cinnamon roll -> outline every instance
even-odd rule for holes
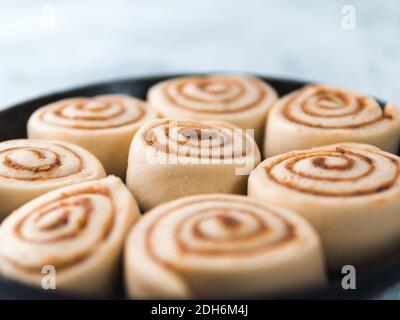
[[[308,289],[325,283],[324,262],[319,238],[310,225],[297,214],[278,207],[268,205],[244,196],[215,194],[186,197],[161,205],[147,213],[130,232],[127,238],[124,255],[125,273],[125,281],[129,298],[225,298],[250,297],[260,295],[266,296],[299,289]]]
[[[114,95],[110,94],[88,98],[83,97],[66,99],[55,102],[38,109],[30,118],[28,124],[28,137],[32,138],[61,140],[71,142],[81,146],[92,152],[101,162],[108,174],[114,174],[123,178],[126,172],[129,147],[132,139],[137,130],[142,124],[151,119],[156,118],[156,114],[141,101],[135,98],[123,95]]]
[[[277,99],[277,95],[274,89],[266,83],[250,76],[228,75],[210,75],[212,76],[183,77],[165,81],[155,85],[149,90],[148,97],[149,104],[157,110],[162,116],[172,118],[182,118],[202,120],[213,120],[230,122],[244,129],[255,129],[255,140],[261,144],[267,114],[271,106]]]
[[[253,139],[242,130],[230,124],[221,122],[158,119],[149,122],[139,129],[132,142],[128,161],[127,180],[127,185],[144,211],[164,202],[184,196],[207,193],[232,193],[245,194],[248,175],[253,168],[260,162],[260,153]]]
[[[54,288],[58,291],[76,294],[84,296],[107,296],[111,294],[116,284],[121,252],[124,239],[127,232],[130,227],[140,215],[134,199],[119,178],[111,176],[103,179],[74,185],[59,189],[41,196],[26,204],[7,217],[0,227],[0,273],[4,276],[18,281],[36,286],[43,286],[47,277],[54,276]],[[44,275],[42,271],[50,266],[55,270],[53,274]]]
[[[382,110],[375,99],[366,95],[339,88],[321,85],[309,85],[282,98],[274,105],[268,118],[265,138],[264,153],[267,157],[295,150],[301,150],[313,147],[342,142],[351,142],[372,144],[388,152],[397,153],[400,136],[400,123],[399,114],[395,106],[389,105]]]
[[[310,221],[321,236],[326,252],[329,265],[333,270],[348,264],[362,266],[377,259],[386,253],[390,253],[399,248],[400,238],[400,185],[399,170],[400,158],[371,145],[344,143],[299,151],[295,151],[269,158],[260,164],[250,175],[248,189],[249,196],[257,198],[269,203],[284,206],[301,214]]]
[[[80,182],[98,179],[104,177],[105,173],[103,168],[99,161],[89,152],[79,147],[69,143],[59,141],[39,140],[29,140],[22,139],[5,141],[0,143],[0,221],[14,210],[26,202],[42,194],[57,188]]]

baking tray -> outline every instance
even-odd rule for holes
[[[4,110],[0,111],[0,141],[26,137],[26,126],[29,116],[38,108],[49,103],[66,98],[78,96],[91,96],[110,93],[123,93],[145,99],[148,88],[157,82],[179,76],[186,76],[190,74],[176,74],[172,75],[161,75],[119,80],[83,86],[42,96],[23,102],[19,103]],[[281,296],[275,298],[300,299],[365,299],[373,297],[400,280],[400,251],[396,254],[389,256],[363,270],[357,270],[357,286],[355,290],[342,290],[340,274],[330,274],[330,284],[322,289]],[[60,299],[81,298],[35,288],[0,277],[0,299]],[[255,75],[261,79],[271,84],[281,96],[308,84],[309,82],[268,77]],[[122,281],[113,298],[120,299],[124,298]],[[382,100],[378,100],[381,106],[383,106]],[[260,299],[266,298],[260,295]]]

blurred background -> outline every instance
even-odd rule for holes
[[[310,80],[343,86],[371,94],[400,104],[400,6],[398,0],[342,0],[321,1],[309,0],[203,0],[199,1],[189,0],[107,0],[64,1],[48,0],[1,0],[0,5],[0,109],[31,97],[88,83],[146,75],[201,71],[241,71],[272,76]],[[378,297],[382,298],[400,298],[400,284]]]
[[[326,82],[352,88],[400,103],[400,6],[397,0],[329,1],[301,0],[201,0],[142,0],[107,0],[64,1],[48,0],[1,0],[0,5],[0,108],[7,106],[30,97],[83,84],[113,79],[172,72],[197,71],[243,71],[275,76]]]

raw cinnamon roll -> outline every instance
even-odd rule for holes
[[[74,143],[83,147],[90,151],[100,160],[108,174],[114,174],[123,178],[126,172],[129,147],[132,139],[138,128],[144,123],[150,119],[156,118],[155,112],[150,109],[141,101],[132,97],[121,95],[103,95],[90,98],[72,98],[58,101],[38,109],[30,118],[28,124],[28,138],[53,139],[62,140]]]
[[[387,152],[397,153],[400,135],[400,122],[398,112],[394,105],[388,105],[382,110],[375,99],[366,95],[339,88],[320,85],[309,85],[282,98],[275,104],[270,113],[266,130],[264,153],[266,157],[275,155],[295,150],[300,150],[334,143],[347,142],[368,143],[379,147]]]
[[[0,143],[0,221],[14,210],[26,202],[42,194],[57,188],[80,182],[98,179],[104,177],[105,173],[103,168],[99,161],[89,152],[75,145],[59,141],[39,140],[29,140],[22,139],[6,141]]]
[[[321,236],[327,255],[329,265],[333,270],[347,264],[356,265],[363,265],[400,247],[400,187],[399,170],[400,158],[370,145],[345,143],[299,151],[295,151],[269,158],[260,164],[250,175],[248,190],[249,195],[269,203],[284,206],[301,214],[312,223]]]
[[[230,124],[221,122],[158,119],[149,122],[140,128],[132,143],[129,156],[127,175],[127,184],[140,206],[145,211],[163,202],[176,199],[183,196],[207,193],[233,193],[242,194],[246,192],[247,177],[250,172],[260,161],[260,153],[253,139],[242,130]]]
[[[36,286],[43,286],[43,282],[49,276],[43,274],[43,268],[53,267],[56,290],[77,294],[95,296],[106,296],[111,294],[117,281],[117,274],[123,241],[128,230],[140,214],[133,198],[119,178],[110,176],[101,180],[87,182],[59,189],[43,195],[24,205],[9,216],[0,227],[0,273],[9,278]]]
[[[261,144],[267,114],[271,106],[277,100],[277,95],[274,89],[266,83],[253,77],[233,75],[211,75],[213,76],[193,77],[183,77],[165,81],[158,84],[151,88],[148,94],[148,103],[157,110],[162,116],[172,118],[182,118],[202,120],[214,120],[230,122],[244,129],[255,129],[255,140]]]
[[[268,205],[244,196],[215,194],[187,197],[161,205],[147,213],[128,235],[125,247],[125,278],[128,294],[133,298],[226,298],[276,294],[292,290],[305,289],[324,284],[325,278],[324,265],[319,237],[306,221],[296,214],[281,208]]]

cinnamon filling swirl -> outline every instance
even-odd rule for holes
[[[233,78],[220,76],[208,77],[186,78],[175,81],[165,83],[163,89],[164,94],[171,103],[176,106],[183,109],[204,113],[211,113],[215,114],[224,113],[234,113],[248,110],[258,105],[267,97],[268,93],[264,86],[255,79],[247,78]],[[249,93],[249,85],[252,89],[251,96]]]
[[[146,250],[151,258],[159,264],[177,272],[179,263],[164,259],[157,251],[157,227],[163,225],[170,217],[179,216],[181,210],[187,212],[174,225],[173,235],[175,244],[179,250],[179,254],[184,259],[190,256],[206,257],[229,256],[238,256],[258,254],[287,245],[293,241],[299,240],[299,236],[296,231],[296,227],[277,212],[254,203],[245,203],[232,199],[214,198],[211,205],[201,209],[197,208],[207,204],[207,199],[195,200],[186,202],[160,214],[157,219],[147,227],[145,235]],[[268,219],[273,220],[272,224],[268,224]],[[267,209],[268,215],[264,214]]]
[[[346,90],[317,85],[310,85],[292,94],[284,103],[282,112],[286,119],[294,123],[300,124],[308,127],[324,129],[353,129],[365,127],[376,123],[383,120],[388,120],[392,119],[392,115],[383,112],[378,103],[371,97],[366,96],[354,93]]]
[[[276,159],[267,163],[264,168],[265,172],[269,179],[280,185],[300,192],[323,196],[337,197],[348,196],[357,196],[373,194],[385,191],[393,187],[399,177],[399,162],[393,157],[379,151],[355,149],[343,147],[337,147],[331,150],[312,150],[301,152],[291,153],[281,156],[276,157]]]
[[[128,236],[125,252],[125,271],[128,294],[132,297],[147,298],[190,298],[231,297],[247,297],[263,292],[268,294],[290,290],[305,286],[309,287],[324,282],[325,278],[319,239],[312,228],[300,216],[279,207],[271,207],[261,202],[242,196],[211,194],[181,198],[158,207],[148,212]]]
[[[138,122],[144,118],[145,114],[145,108],[143,103],[138,100],[129,97],[113,96],[100,96],[91,98],[75,98],[63,100],[53,104],[52,107],[45,109],[40,113],[39,118],[44,122],[51,125],[69,128],[91,130],[97,130],[122,127]]]
[[[202,158],[207,157],[211,159],[231,159],[245,157],[254,151],[254,142],[250,141],[242,131],[233,127],[219,123],[214,125],[206,122],[194,122],[179,120],[166,120],[161,123],[156,123],[152,126],[148,127],[143,133],[142,137],[146,144],[156,150],[169,154],[175,154],[179,156],[198,158]]]
[[[116,211],[114,201],[111,193],[106,186],[96,186],[86,189],[62,194],[58,199],[43,203],[26,214],[14,223],[12,240],[17,248],[29,247],[41,251],[40,257],[31,261],[14,260],[12,256],[3,256],[1,257],[19,269],[29,273],[40,273],[43,265],[52,265],[59,271],[81,262],[89,257],[109,236],[114,224]],[[64,247],[64,252],[59,251],[60,244]]]
[[[82,172],[84,166],[82,157],[74,151],[66,146],[54,143],[50,144],[46,147],[42,145],[35,146],[35,143],[25,146],[19,146],[7,148],[0,151],[0,176],[1,178],[25,181],[39,181],[57,179],[68,177]]]

